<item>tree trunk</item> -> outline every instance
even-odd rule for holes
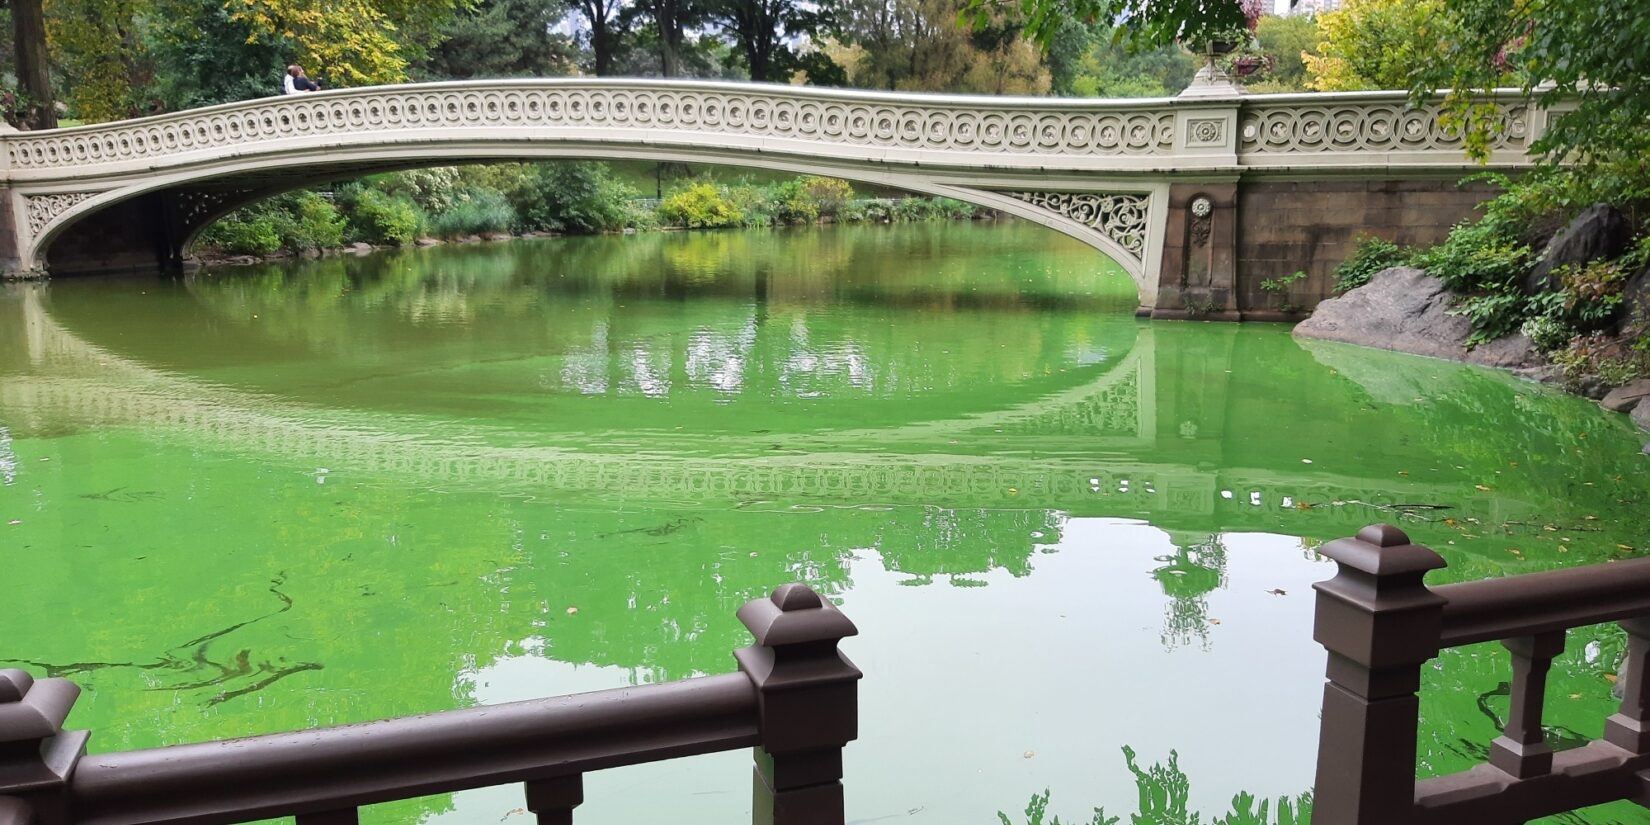
[[[21,93],[28,98],[29,107],[21,125],[31,129],[48,129],[57,127],[56,110],[51,87],[49,62],[42,6],[42,0],[12,0],[11,4],[14,28],[14,44],[16,59],[16,69]]]
[[[680,45],[683,39],[682,27],[677,0],[654,0],[654,17],[659,30],[661,67],[662,76],[668,78],[680,76]]]

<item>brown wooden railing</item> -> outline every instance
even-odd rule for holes
[[[80,688],[65,679],[34,680],[21,670],[0,671],[0,825],[218,825],[294,815],[299,825],[354,825],[362,805],[506,783],[524,782],[527,809],[544,825],[569,825],[582,797],[582,775],[588,771],[747,747],[755,748],[753,823],[760,825],[843,825],[842,748],[857,737],[857,669],[837,651],[837,642],[858,631],[841,612],[804,585],[792,584],[745,605],[737,614],[755,637],[756,645],[735,651],[740,673],[320,729],[85,757],[88,732],[61,729]]]
[[[1375,525],[1321,548],[1339,567],[1336,577],[1317,585],[1315,637],[1329,652],[1315,793],[1314,823],[1326,825],[1507,825],[1619,799],[1650,804],[1650,688],[1644,676],[1650,648],[1650,558],[1430,588],[1423,581],[1426,572],[1446,566],[1443,559],[1390,525]],[[1511,704],[1503,734],[1489,745],[1489,761],[1462,773],[1416,781],[1420,672],[1443,648],[1500,640],[1512,654]],[[1619,621],[1629,637],[1620,710],[1604,722],[1604,738],[1555,754],[1543,739],[1542,720],[1547,673],[1570,628]]]

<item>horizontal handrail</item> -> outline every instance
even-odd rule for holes
[[[228,823],[321,811],[758,745],[757,690],[745,674],[734,674],[457,710],[336,727],[84,757],[72,779],[77,821],[83,825],[131,825],[137,823]]]
[[[1431,591],[1445,598],[1441,647],[1449,647],[1526,636],[1630,618],[1650,613],[1650,558],[1509,577],[1436,586]]]

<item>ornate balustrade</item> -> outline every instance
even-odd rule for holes
[[[844,822],[841,749],[857,736],[857,682],[861,673],[836,650],[839,640],[858,632],[847,618],[808,587],[793,583],[744,606],[738,614],[757,644],[734,652],[740,673],[337,727],[83,757],[89,733],[60,728],[80,689],[63,678],[35,681],[22,671],[0,671],[0,825],[136,825],[184,822],[203,825],[295,816],[299,825],[353,825],[363,805],[505,783],[524,782],[526,807],[541,825],[571,825],[573,809],[583,801],[583,772],[747,747],[755,748],[754,821],[766,825],[840,825]]]
[[[1650,681],[1644,679],[1650,647],[1650,559],[1428,588],[1422,580],[1428,571],[1446,566],[1442,558],[1389,525],[1377,525],[1321,548],[1340,568],[1336,577],[1318,585],[1315,636],[1329,652],[1315,797],[1314,821],[1336,825],[1494,825],[1515,823],[1615,800],[1650,801]],[[1444,648],[1500,640],[1512,654],[1511,704],[1503,734],[1489,745],[1489,761],[1465,772],[1419,781],[1415,777],[1421,668]],[[1620,710],[1604,722],[1604,738],[1555,754],[1544,741],[1542,723],[1546,677],[1569,629],[1619,620],[1630,640]]]
[[[1447,124],[1437,103],[1415,106],[1403,92],[1374,92],[1125,99],[1026,98],[890,93],[757,84],[616,79],[554,79],[411,84],[258,99],[128,121],[3,136],[6,173],[14,181],[74,179],[217,158],[229,152],[280,152],[318,141],[371,143],[412,138],[460,141],[579,140],[783,153],[875,163],[1044,170],[1168,171],[1233,166],[1384,166],[1397,161],[1468,169],[1463,136]],[[1491,145],[1496,161],[1523,165],[1525,146],[1544,122],[1513,93],[1497,93],[1504,120]]]

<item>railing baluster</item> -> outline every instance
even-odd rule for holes
[[[295,816],[296,825],[359,825],[359,808],[351,807],[325,811],[299,814]]]
[[[573,809],[583,802],[582,774],[567,775],[525,782],[526,808],[536,815],[538,825],[573,825]]]
[[[1548,773],[1552,770],[1553,752],[1544,740],[1542,723],[1547,677],[1553,658],[1563,652],[1565,639],[1563,631],[1504,640],[1503,644],[1512,654],[1513,677],[1510,694],[1511,702],[1503,735],[1491,742],[1489,763],[1515,777],[1523,779]]]
[[[1606,721],[1604,738],[1610,743],[1636,754],[1650,753],[1650,680],[1646,671],[1650,661],[1650,619],[1634,619],[1621,622],[1621,627],[1627,632],[1629,641],[1628,654],[1623,669],[1623,697],[1619,710]]]

